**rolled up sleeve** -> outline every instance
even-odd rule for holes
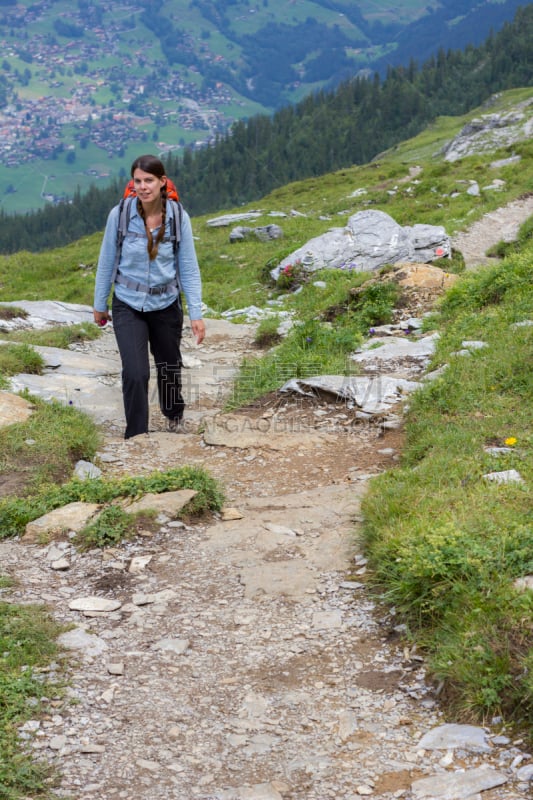
[[[202,288],[200,271],[195,248],[190,217],[183,209],[181,225],[181,238],[178,253],[178,273],[180,286],[186,298],[188,313],[191,320],[202,319]]]
[[[94,308],[98,311],[103,311],[107,310],[108,299],[111,291],[116,254],[116,242],[118,219],[118,207],[114,207],[109,214],[100,251],[95,282],[94,301]]]

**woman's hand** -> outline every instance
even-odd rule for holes
[[[93,310],[93,315],[95,324],[101,327],[105,327],[105,325],[109,322],[111,318],[109,313],[107,310],[102,312],[102,311]]]
[[[205,324],[203,318],[198,320],[191,320],[191,329],[197,345],[201,344],[205,337],[206,330],[205,329]]]

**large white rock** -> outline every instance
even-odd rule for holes
[[[299,262],[306,271],[311,273],[321,269],[340,269],[361,272],[373,271],[387,264],[394,264],[398,262],[425,262],[451,255],[451,241],[443,227],[417,224],[410,226],[400,226],[391,216],[380,210],[364,210],[352,215],[344,228],[334,228],[321,235],[312,239],[283,259],[280,263],[270,274],[276,281],[284,267]]]

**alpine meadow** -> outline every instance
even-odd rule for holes
[[[393,263],[372,272],[353,269],[322,269],[311,276],[298,266],[274,279],[270,271],[295,251],[362,211],[381,210],[402,226],[441,225],[455,243],[476,224],[490,224],[501,208],[529,207],[533,193],[533,4],[528,4],[483,41],[383,69],[371,75],[343,76],[335,87],[320,86],[278,108],[239,119],[205,146],[166,154],[165,163],[191,216],[202,275],[206,322],[222,320],[253,327],[254,340],[232,381],[222,415],[261,407],[266,397],[277,408],[296,408],[301,400],[281,391],[280,377],[345,376],[358,371],[351,357],[380,330],[393,323],[408,298],[405,290],[390,281]],[[436,345],[418,388],[398,404],[398,458],[368,477],[355,537],[366,567],[345,577],[361,586],[394,644],[407,653],[408,670],[422,668],[444,720],[489,727],[510,742],[533,747],[533,371],[533,216],[525,214],[511,239],[502,234],[490,248],[481,243],[478,262],[470,264],[457,246],[448,257],[430,262],[454,280],[420,316],[420,330],[410,329],[409,336],[435,333]],[[185,490],[193,497],[166,530],[178,539],[206,521],[221,524],[228,504],[225,485],[202,464],[182,463],[153,473],[112,475],[99,458],[107,432],[76,406],[21,392],[19,396],[33,406],[26,420],[0,426],[0,546],[22,546],[28,524],[68,504],[93,503],[106,513],[67,540],[77,552],[116,562],[124,548],[138,541],[163,562],[167,556],[156,548],[162,521],[153,512],[128,513],[128,503],[145,496]],[[28,315],[17,303],[44,300],[92,307],[96,266],[107,212],[121,197],[126,176],[118,175],[104,187],[76,191],[68,201],[16,215],[0,210],[0,396],[11,394],[18,375],[47,375],[46,349],[81,350],[109,335],[93,324],[14,327],[12,321]],[[85,666],[57,643],[66,626],[56,620],[52,603],[20,603],[17,571],[0,567],[0,796],[9,800],[65,798],[55,764],[27,744],[35,731],[45,731],[79,701],[70,687]],[[232,242],[227,226],[212,224],[216,214],[248,225],[247,214],[266,226],[278,221],[284,235],[268,240],[247,234]],[[206,42],[216,37],[214,18],[241,4],[201,2],[211,20]],[[104,474],[84,481],[72,473],[79,460],[100,464]],[[265,797],[305,798],[273,778]],[[311,405],[322,425],[330,407],[318,391]],[[299,672],[293,686],[287,674],[278,679],[294,700],[305,677]],[[66,538],[63,532],[27,545],[35,553]],[[291,644],[294,664],[304,655],[307,634]],[[112,713],[114,698],[101,701],[99,685],[90,703]],[[258,721],[240,712],[239,736]],[[422,797],[404,788],[374,797]],[[189,667],[172,655],[175,682]],[[301,543],[298,530],[289,541],[295,563]],[[244,640],[248,630],[244,614],[233,622]],[[91,741],[82,756],[99,758],[99,745]],[[349,3],[322,4],[347,16]],[[127,588],[131,575],[122,569],[116,585]],[[250,308],[266,311],[257,322],[246,316]],[[108,623],[107,644],[113,645],[115,620]],[[443,752],[440,776],[451,766]],[[260,98],[270,106],[270,83]],[[260,460],[256,452],[247,452],[248,464]],[[194,632],[199,641],[206,612]],[[274,686],[275,666],[265,667]],[[202,437],[210,414],[194,436]],[[371,424],[354,416],[354,426]],[[286,490],[305,492],[304,484]]]

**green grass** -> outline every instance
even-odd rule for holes
[[[427,654],[432,675],[443,684],[442,695],[455,718],[484,721],[497,711],[507,720],[531,729],[533,710],[532,594],[514,591],[513,580],[533,570],[531,501],[533,425],[531,417],[532,327],[510,327],[514,323],[533,318],[531,220],[514,244],[500,247],[503,263],[461,277],[425,325],[442,334],[433,366],[449,364],[443,375],[411,397],[407,420],[407,443],[399,467],[372,481],[365,503],[365,538],[375,596],[396,607],[398,616],[408,623],[410,635]],[[256,341],[269,349],[244,363],[229,405],[234,408],[278,388],[288,377],[349,372],[355,367],[348,357],[372,326],[388,320],[398,299],[393,289],[374,275],[325,270],[304,281],[298,293],[280,289],[270,278],[269,270],[306,241],[346,222],[350,215],[370,207],[385,211],[401,224],[443,224],[450,235],[531,189],[525,164],[533,157],[531,141],[512,146],[523,162],[490,170],[486,157],[474,156],[447,165],[437,153],[477,111],[460,120],[442,119],[415,139],[383,154],[374,163],[282,187],[252,207],[263,210],[257,226],[273,221],[268,212],[284,212],[280,241],[229,243],[230,228],[210,228],[206,223],[214,214],[193,220],[206,303],[215,314],[280,300],[273,310],[290,312],[296,325],[280,342],[276,335],[280,319],[272,318],[260,324]],[[91,459],[99,447],[99,430],[77,409],[31,399],[36,409],[28,421],[0,430],[0,478],[14,490],[0,499],[0,536],[20,535],[28,521],[68,502],[82,500],[103,504],[104,516],[77,536],[78,548],[114,545],[151,521],[129,515],[116,505],[117,498],[178,488],[195,488],[199,493],[183,512],[192,515],[220,509],[223,499],[219,488],[203,470],[183,469],[114,481],[70,479],[76,459]],[[50,299],[91,305],[100,233],[53,252],[0,257],[0,283],[3,301]],[[46,775],[17,749],[14,731],[28,712],[26,698],[40,697],[43,687],[15,666],[0,700],[0,795],[9,799],[46,796]],[[0,386],[6,386],[8,376],[27,369],[36,358],[32,345],[64,346],[99,332],[93,326],[2,334],[10,343],[0,347]],[[502,485],[485,481],[485,472],[518,469],[525,483]],[[498,178],[506,182],[501,192],[483,192],[478,198],[465,194],[466,182],[474,178],[483,186]],[[55,633],[45,615],[36,612],[32,618],[48,646],[52,647]],[[467,357],[453,355],[465,339],[481,339],[489,345]],[[506,454],[490,455],[485,447],[516,439]],[[446,270],[460,272],[463,267],[459,253]],[[502,103],[526,97],[516,92],[502,94]],[[412,165],[423,167],[417,179],[407,178]],[[222,210],[218,213],[252,210],[251,206]],[[505,147],[490,160],[511,155]],[[0,647],[0,653],[13,651],[9,641]],[[44,654],[42,665],[56,656]],[[360,187],[367,193],[352,197]]]
[[[2,339],[9,341],[14,340],[19,344],[52,347],[67,349],[70,345],[87,341],[98,339],[102,334],[101,330],[91,322],[86,322],[73,325],[56,325],[43,330],[29,329],[16,330],[2,333]],[[0,372],[5,370],[0,360]],[[17,372],[28,371],[17,368]],[[3,352],[0,348],[0,359]],[[3,309],[0,305],[0,315]],[[23,352],[20,348],[18,352]]]
[[[48,766],[33,759],[30,754],[21,749],[17,730],[26,720],[38,718],[42,714],[43,697],[56,698],[61,690],[59,686],[43,678],[52,662],[58,662],[59,655],[56,640],[60,630],[43,607],[33,605],[21,606],[0,601],[0,796],[6,800],[22,800],[26,798],[50,798],[53,776]]]
[[[35,374],[41,374],[44,366],[44,362],[42,358],[29,344],[21,343],[14,343],[0,346],[0,388],[7,388],[6,378],[20,373]]]
[[[119,505],[111,504],[101,510],[96,521],[86,526],[75,538],[75,544],[81,551],[99,547],[109,547],[116,546],[125,540],[131,539],[142,530],[156,531],[160,527],[155,518],[155,512],[140,512],[136,514],[128,513]]]
[[[183,489],[191,489],[198,492],[187,505],[181,515],[200,515],[209,511],[218,511],[222,507],[223,495],[216,482],[201,468],[183,466],[163,472],[156,471],[149,475],[116,479],[107,479],[99,478],[83,480],[75,478],[60,484],[51,482],[35,486],[23,496],[9,496],[0,500],[0,539],[23,533],[26,524],[56,508],[72,502],[84,502],[110,505],[118,498],[136,497],[148,493],[158,493]],[[103,523],[98,523],[93,539],[91,534],[81,533],[79,539],[82,545],[86,534],[94,545],[99,538],[99,545],[105,545],[104,536],[98,532],[105,527]],[[122,538],[116,531],[108,535],[115,543]],[[116,514],[117,527],[121,527],[124,518]],[[133,524],[135,519],[131,517]]]
[[[0,257],[0,281],[3,301],[38,300],[58,300],[80,304],[92,305],[93,299],[95,270],[102,234],[95,234],[65,247],[37,254],[21,251],[13,255]],[[82,263],[86,268],[80,269]]]
[[[348,357],[361,344],[370,327],[391,321],[393,307],[400,293],[395,283],[389,282],[373,282],[368,275],[332,270],[325,270],[315,274],[301,286],[302,291],[295,294],[283,295],[285,310],[292,311],[294,323],[288,334],[265,354],[247,360],[243,363],[228,403],[230,409],[250,402],[264,394],[274,391],[291,378],[304,378],[322,374],[355,374],[357,365]],[[273,338],[282,318],[267,320],[258,331],[258,340]],[[315,287],[315,282],[326,285]]]
[[[428,650],[430,670],[437,681],[443,681],[449,709],[466,720],[481,721],[498,712],[531,730],[533,719],[533,685],[531,675],[533,643],[530,621],[533,608],[533,594],[513,589],[515,579],[533,573],[533,506],[530,492],[533,479],[533,421],[530,408],[533,395],[533,327],[513,324],[533,319],[533,245],[529,245],[500,264],[463,276],[439,305],[437,327],[442,333],[434,364],[449,364],[443,374],[412,395],[406,423],[407,440],[400,467],[374,480],[364,503],[366,548],[377,587],[409,625],[412,636]],[[484,474],[516,469],[524,482],[501,485],[484,479]],[[480,339],[488,345],[469,356],[454,355],[465,339]],[[505,452],[493,455],[487,448],[504,445],[510,443]]]
[[[0,474],[3,484],[11,490],[24,496],[29,492],[34,492],[38,486],[52,482],[62,482],[70,477],[75,463],[80,459],[90,460],[94,455],[100,442],[100,433],[95,423],[87,416],[72,406],[67,406],[55,401],[48,403],[36,398],[30,398],[34,409],[29,418],[24,422],[0,428]],[[6,530],[0,525],[0,537],[6,536]]]

